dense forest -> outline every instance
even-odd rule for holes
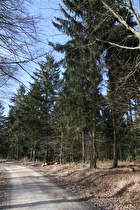
[[[17,92],[11,99],[10,111],[7,117],[4,117],[2,104],[0,107],[0,152],[2,157],[6,158],[19,160],[26,156],[32,161],[38,160],[45,161],[57,161],[61,163],[72,162],[90,162],[90,168],[97,168],[97,160],[112,160],[112,167],[118,167],[118,160],[138,160],[140,157],[140,119],[139,115],[140,83],[140,65],[139,52],[140,54],[139,40],[136,32],[137,32],[138,23],[140,27],[139,15],[130,1],[122,1],[108,0],[104,1],[94,0],[62,0],[64,6],[60,6],[62,17],[55,17],[52,23],[58,30],[68,36],[69,40],[64,44],[48,42],[48,44],[56,51],[64,54],[64,58],[58,62],[52,54],[46,53],[46,55],[34,70],[33,81],[30,85],[30,90],[27,90],[22,83]]]

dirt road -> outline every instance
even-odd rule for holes
[[[41,172],[35,170],[22,165],[15,164],[11,163],[0,163],[0,168],[4,169],[6,172],[7,176],[9,180],[8,182],[9,184],[6,189],[6,193],[7,197],[6,201],[1,204],[0,209],[9,209],[24,210],[28,209],[53,210],[85,210],[94,209],[82,200],[71,194],[67,191],[66,190],[61,188],[51,181],[48,177],[44,176]]]

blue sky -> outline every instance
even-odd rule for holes
[[[55,56],[56,60],[62,59],[60,58],[64,55],[62,55],[53,51],[52,50],[47,44],[48,40],[53,42],[56,43],[56,42],[65,43],[68,39],[68,37],[61,33],[53,26],[51,22],[54,17],[55,16],[62,17],[62,14],[60,10],[59,4],[63,4],[61,0],[27,0],[27,7],[32,16],[39,16],[40,18],[39,22],[37,26],[37,30],[39,34],[38,36],[42,43],[36,44],[35,49],[41,53],[42,54],[46,53],[50,53]],[[8,84],[8,86],[4,86],[6,87],[0,89],[0,94],[1,98],[4,102],[5,110],[6,115],[8,111],[9,98],[10,99],[13,95],[14,92],[15,94],[19,86],[19,83],[14,80],[11,79]],[[27,74],[23,71],[19,71],[18,75],[15,76],[28,87],[29,87],[29,82],[31,82],[32,81],[29,75]],[[34,63],[28,63],[30,64],[26,65],[26,70],[30,72],[31,74],[38,66],[38,65]],[[133,0],[132,2],[139,12],[139,0]],[[37,60],[40,61],[44,59],[44,56]]]
[[[68,39],[65,35],[60,33],[52,24],[51,22],[55,15],[59,17],[62,16],[59,5],[61,2],[61,0],[31,0],[26,2],[26,7],[27,5],[28,10],[33,17],[39,17],[39,21],[37,24],[37,28],[38,38],[40,41],[40,43],[37,43],[34,50],[38,51],[39,49],[39,54],[52,53],[50,54],[54,55],[56,60],[62,59],[60,58],[64,55],[62,55],[59,53],[54,52],[51,47],[47,44],[48,40],[53,42],[56,43],[56,42],[65,43]],[[10,79],[7,84],[7,85],[0,89],[0,96],[2,101],[3,101],[5,109],[5,114],[7,115],[9,108],[9,100],[17,90],[19,87],[19,83],[12,79]],[[28,74],[21,70],[14,76],[17,78],[22,82],[25,86],[30,87],[28,82],[33,82]],[[32,74],[32,72],[39,66],[35,63],[29,63],[25,66],[24,66],[27,71]],[[41,62],[44,58],[44,56],[39,58],[36,62]]]

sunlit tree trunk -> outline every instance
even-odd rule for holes
[[[36,152],[37,151],[33,150],[33,159],[31,160],[35,161],[36,157]]]

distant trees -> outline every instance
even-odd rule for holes
[[[11,106],[5,130],[5,142],[9,142],[9,156],[18,159],[26,155],[32,160],[38,159],[46,161],[51,161],[55,159],[61,163],[76,161],[90,162],[90,168],[97,168],[97,160],[113,159],[113,167],[118,167],[118,159],[125,160],[135,160],[139,158],[139,150],[140,146],[139,135],[139,119],[138,115],[139,107],[139,65],[136,67],[139,54],[139,49],[131,50],[125,48],[123,49],[116,45],[110,46],[109,40],[113,43],[120,43],[132,47],[137,47],[137,38],[132,36],[132,30],[126,30],[123,24],[119,22],[117,17],[112,14],[108,16],[102,2],[94,0],[90,1],[85,1],[63,0],[64,5],[61,9],[64,18],[56,17],[53,24],[56,28],[70,37],[70,40],[64,44],[54,43],[49,43],[54,49],[65,54],[65,58],[58,63],[51,55],[46,55],[46,60],[39,63],[39,67],[34,71],[34,81],[31,85],[30,91],[27,93],[22,85],[12,100],[14,104]],[[110,7],[114,6],[114,10],[123,18],[128,17],[125,21],[131,28],[135,28],[136,24],[131,17],[131,12],[112,1],[106,1]],[[63,74],[59,74],[62,66],[65,70]],[[106,86],[106,94],[102,92],[103,86]],[[131,39],[126,40],[125,37],[131,37]]]
[[[25,143],[23,147],[23,142],[25,142],[26,141],[25,136],[26,128],[25,117],[23,117],[24,113],[23,109],[23,102],[25,99],[25,89],[22,85],[19,89],[17,94],[11,99],[13,103],[13,106],[11,106],[8,118],[7,117],[5,132],[5,141],[9,144],[9,148],[7,156],[9,157],[7,158],[11,158],[19,160],[20,156],[20,154],[22,154],[24,155],[26,151],[25,146],[26,148]],[[25,148],[25,152],[24,150]]]
[[[43,159],[48,157],[43,157],[48,154],[52,149],[51,145],[52,145],[51,141],[54,137],[53,136],[54,134],[52,130],[53,128],[51,120],[52,116],[53,108],[55,102],[55,98],[57,95],[57,89],[59,85],[58,81],[59,75],[59,69],[58,65],[51,56],[46,56],[46,62],[39,63],[40,69],[36,70],[35,75],[35,83],[31,84],[31,88],[30,92],[26,93],[25,88],[21,86],[17,94],[12,98],[13,106],[11,106],[10,112],[8,118],[8,124],[5,130],[5,136],[11,147],[9,157],[18,159],[27,154],[30,158],[30,160],[34,160],[39,157]]]
[[[0,102],[0,157],[4,156],[5,157],[6,152],[7,154],[6,144],[4,140],[4,133],[5,123],[4,108],[1,101]]]

